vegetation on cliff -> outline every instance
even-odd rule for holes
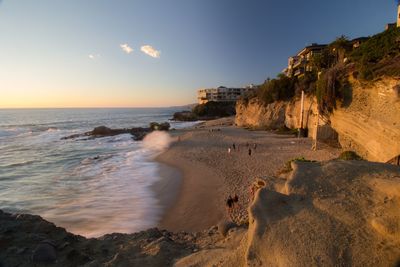
[[[372,37],[366,42],[360,45],[360,47],[349,54],[351,61],[356,63],[361,79],[371,80],[372,79],[383,75],[392,76],[400,76],[400,28],[393,28],[376,35]]]
[[[351,86],[349,80],[350,76],[363,82],[367,82],[384,76],[395,77],[400,76],[400,28],[393,28],[368,38],[362,38],[363,42],[357,47],[353,47],[354,41],[350,41],[347,37],[341,36],[327,46],[321,53],[314,55],[310,62],[313,71],[299,77],[290,77],[280,74],[274,79],[268,79],[261,85],[255,94],[246,96],[241,100],[246,104],[252,98],[257,97],[260,101],[266,105],[276,101],[281,101],[290,100],[294,97],[300,95],[301,91],[317,97],[320,112],[329,113],[333,111],[336,107],[337,102],[344,103],[351,98]]]

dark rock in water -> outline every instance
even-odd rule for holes
[[[161,131],[168,131],[170,127],[170,124],[168,122],[160,123],[155,122],[151,122],[149,126],[152,131],[156,130]]]
[[[155,130],[168,131],[171,125],[167,122],[161,123],[151,122],[149,128],[138,127],[119,129],[112,129],[105,126],[100,126],[95,128],[91,131],[84,133],[80,134],[76,134],[61,138],[61,140],[66,140],[80,138],[87,137],[79,140],[91,140],[91,139],[104,137],[113,136],[121,134],[131,134],[136,142],[137,141],[141,140],[149,133]]]
[[[178,112],[174,113],[173,117],[172,119],[176,121],[194,121],[198,120],[198,118],[193,112],[189,111],[180,111],[182,112]]]
[[[95,128],[88,134],[91,136],[101,136],[99,137],[111,136],[128,133],[130,133],[130,130],[128,129],[111,129],[107,127],[103,126],[100,126]]]
[[[32,255],[32,259],[33,263],[46,263],[44,264],[54,263],[57,259],[55,247],[49,242],[41,242],[35,249]]]

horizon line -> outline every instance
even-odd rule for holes
[[[141,108],[165,108],[182,107],[190,105],[193,105],[191,104],[183,104],[185,105],[181,105],[161,106],[147,106],[123,107],[111,107],[113,106],[107,107],[0,107],[0,110],[5,110],[10,109],[8,110],[15,109],[122,109]]]

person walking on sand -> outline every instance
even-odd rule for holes
[[[249,156],[251,156],[252,152],[251,148],[249,148],[248,153]]]
[[[253,147],[254,149],[255,151],[257,147],[257,143],[254,143]]]
[[[234,142],[232,146],[234,151],[235,149],[236,151],[236,146]]]
[[[232,153],[231,152],[231,148],[229,146],[228,150],[228,154]]]

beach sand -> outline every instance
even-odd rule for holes
[[[320,144],[318,151],[311,150],[312,140],[303,138],[299,139],[289,135],[280,135],[265,131],[251,131],[233,126],[233,117],[206,122],[191,129],[172,131],[171,133],[174,140],[169,149],[157,157],[156,160],[176,169],[175,176],[182,174],[181,183],[171,183],[168,189],[161,193],[157,188],[156,192],[160,197],[165,198],[164,193],[170,191],[171,195],[177,194],[176,199],[172,197],[167,200],[161,199],[162,204],[168,202],[166,211],[158,227],[172,231],[182,231],[193,232],[205,230],[221,221],[229,219],[225,205],[226,199],[231,195],[237,194],[239,198],[239,208],[234,214],[235,219],[239,220],[247,215],[246,209],[250,198],[249,187],[256,177],[275,175],[284,166],[285,162],[295,158],[302,157],[311,160],[325,161],[335,158],[339,155],[340,150]],[[171,181],[171,172],[161,172],[161,176],[167,181]],[[236,149],[228,153],[228,149],[235,143]],[[248,153],[250,147],[252,151],[251,157]],[[253,144],[257,145],[255,150]]]

